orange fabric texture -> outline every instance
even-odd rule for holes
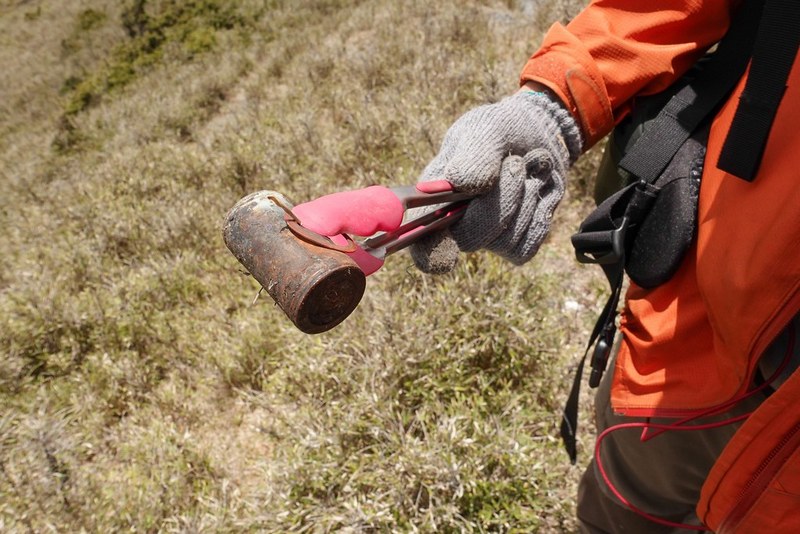
[[[800,412],[796,409],[800,391],[800,372],[795,372],[740,428],[726,447],[707,477],[697,507],[697,515],[716,533],[800,532],[800,420]]]
[[[617,360],[611,402],[617,412],[629,415],[677,415],[723,403],[746,388],[758,357],[800,308],[800,252],[798,230],[800,226],[800,140],[795,122],[800,118],[800,68],[796,62],[769,138],[757,178],[750,184],[715,168],[744,83],[744,79],[715,118],[710,135],[700,194],[697,240],[675,277],[656,289],[629,288],[621,323],[623,339]],[[544,83],[562,98],[579,121],[589,146],[603,137],[626,112],[634,95],[655,93],[667,87],[690,67],[702,53],[725,33],[737,2],[722,0],[663,0],[656,9],[650,3],[633,0],[595,0],[567,26],[555,25],[546,36],[541,49],[530,58],[520,78]]]
[[[716,405],[745,390],[750,381],[757,359],[800,308],[800,235],[800,189],[796,186],[800,171],[800,141],[795,122],[800,115],[800,67],[796,63],[789,78],[789,86],[772,129],[758,176],[751,184],[720,171],[715,165],[735,110],[743,83],[717,116],[710,135],[705,169],[701,183],[698,236],[693,255],[686,258],[678,276],[652,291],[630,288],[621,328],[625,337],[619,354],[612,403],[618,411],[632,415],[650,415],[653,409],[666,416],[670,410],[687,411]]]
[[[536,81],[549,87],[557,93],[580,121],[589,148],[609,132],[617,120],[625,115],[632,97],[660,92],[688,70],[705,51],[723,36],[728,27],[734,2],[727,0],[660,0],[656,9],[651,3],[638,0],[595,0],[565,27],[557,23],[550,29],[538,51],[528,61],[521,74],[521,83]]]

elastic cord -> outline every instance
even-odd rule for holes
[[[724,403],[714,406],[695,415],[679,420],[674,423],[666,424],[651,423],[650,421],[642,422],[621,423],[610,427],[601,432],[596,439],[594,455],[597,467],[604,482],[608,488],[618,500],[633,512],[655,523],[671,527],[699,531],[705,531],[710,530],[702,526],[685,524],[672,521],[652,515],[640,509],[626,499],[611,481],[603,466],[600,453],[602,441],[613,432],[623,429],[632,428],[642,428],[641,442],[645,442],[667,431],[688,431],[713,429],[742,421],[748,418],[753,412],[743,414],[717,422],[684,426],[689,422],[701,418],[715,415],[728,409],[740,402],[762,391],[780,376],[788,365],[794,352],[795,338],[794,329],[790,329],[786,353],[781,364],[767,380],[755,388]],[[656,432],[648,434],[651,429],[655,428]]]

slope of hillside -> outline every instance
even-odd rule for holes
[[[473,105],[497,100],[515,88],[518,70],[551,20],[569,17],[581,2],[326,0],[127,0],[33,0],[0,3],[0,328],[0,526],[3,532],[233,531],[544,531],[572,530],[577,467],[570,466],[556,437],[559,414],[571,373],[604,290],[601,277],[574,264],[567,239],[585,210],[592,156],[572,171],[569,198],[563,203],[552,238],[533,262],[519,269],[484,253],[466,256],[452,275],[431,278],[417,272],[406,254],[398,254],[369,282],[364,301],[346,323],[318,337],[300,334],[264,294],[253,304],[258,288],[223,246],[220,229],[225,213],[241,196],[259,189],[277,189],[296,201],[366,184],[410,184],[436,150],[447,125]]]

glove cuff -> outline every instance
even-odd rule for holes
[[[554,121],[558,127],[568,155],[568,165],[572,165],[583,152],[584,140],[578,123],[560,100],[550,92],[525,90],[521,90],[508,98],[518,100],[535,113],[541,110],[546,111]]]

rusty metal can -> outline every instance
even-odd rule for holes
[[[242,198],[228,213],[223,230],[224,241],[229,249],[239,261],[262,286],[287,316],[301,331],[311,334],[325,332],[339,324],[352,313],[362,298],[366,284],[366,275],[346,253],[301,239],[287,225],[286,216],[293,206],[282,194],[272,191],[259,191]]]

